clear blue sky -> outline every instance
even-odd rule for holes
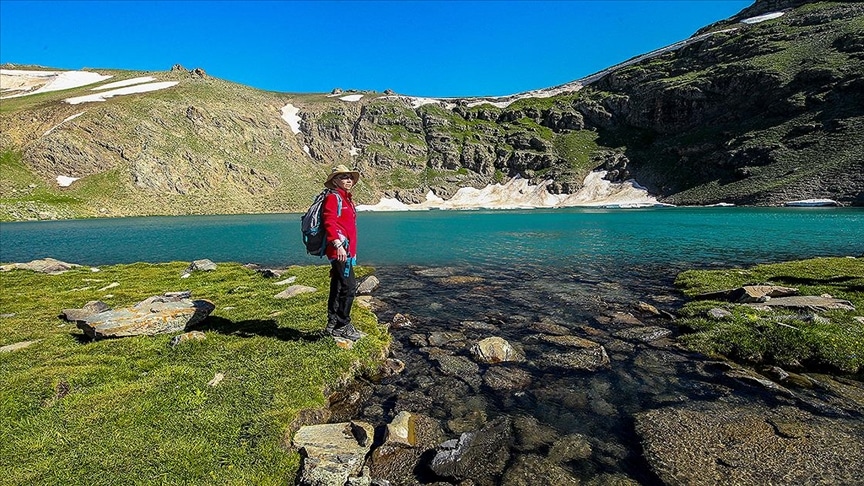
[[[262,89],[284,92],[329,92],[334,88],[384,91],[389,88],[400,94],[434,97],[504,95],[553,86],[575,80],[632,57],[689,37],[699,28],[731,16],[754,2],[749,0],[430,1],[151,1],[38,1],[0,0],[0,61],[65,69],[102,68],[163,71],[178,63],[189,69],[200,67],[210,75]]]

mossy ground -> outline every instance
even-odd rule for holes
[[[783,366],[861,374],[864,370],[864,325],[853,317],[864,315],[864,258],[818,258],[800,261],[760,265],[747,269],[738,269],[682,272],[675,282],[688,296],[734,288],[744,285],[767,283],[798,288],[801,295],[828,295],[849,301],[856,307],[855,311],[831,311],[820,314],[828,320],[807,318],[812,312],[805,313],[789,311],[760,311],[751,307],[710,300],[695,300],[685,305],[681,312],[683,318],[679,322],[682,328],[693,332],[682,336],[683,342],[695,350],[709,354],[724,355],[733,359],[755,364],[777,364]],[[706,317],[706,312],[712,308],[725,308],[733,314],[728,319],[714,319]]]
[[[4,484],[293,484],[300,457],[283,446],[287,426],[301,409],[325,406],[324,390],[333,389],[363,369],[372,369],[390,338],[370,311],[355,306],[352,315],[358,327],[370,334],[349,350],[340,349],[331,338],[319,338],[316,333],[324,328],[329,266],[293,267],[282,277],[297,276],[296,283],[321,289],[285,301],[272,297],[284,288],[237,264],[219,264],[217,270],[179,279],[187,263],[114,265],[97,272],[84,268],[53,276],[21,270],[0,273],[0,346],[28,340],[39,340],[27,348],[0,354],[0,465]],[[149,296],[177,290],[191,290],[194,298],[210,299],[217,307],[210,317],[195,328],[205,332],[206,340],[169,346],[171,336],[135,337],[88,342],[75,326],[57,318],[62,309],[79,307],[91,300],[101,300],[116,308],[131,305]],[[225,378],[216,386],[207,386],[218,372]],[[113,282],[121,284],[108,290],[99,290]]]

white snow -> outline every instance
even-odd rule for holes
[[[286,121],[291,128],[292,132],[296,134],[300,133],[300,125],[301,119],[299,115],[299,108],[296,107],[289,103],[281,109],[281,114],[282,119]]]
[[[749,24],[753,24],[777,18],[783,16],[785,12],[774,12],[766,14],[745,19],[741,20],[741,23]]]
[[[78,104],[88,102],[98,102],[105,101],[109,98],[122,95],[137,93],[149,92],[167,88],[179,84],[175,81],[166,82],[148,83],[116,89],[96,94],[69,98],[63,100],[70,104]]]
[[[65,123],[74,119],[82,115],[85,112],[82,112],[75,114],[68,117],[58,124],[43,133],[43,137],[47,135],[57,128]]]
[[[340,97],[339,99],[343,101],[350,102],[355,102],[360,100],[363,96],[363,94],[351,94],[353,95],[348,95]]]
[[[383,198],[376,205],[361,205],[356,208],[360,211],[401,211],[439,209],[461,210],[470,209],[521,209],[575,207],[575,206],[628,208],[657,206],[661,204],[642,187],[632,180],[621,183],[614,183],[604,180],[605,171],[591,172],[585,179],[583,187],[574,194],[551,194],[545,189],[552,181],[547,181],[539,185],[530,185],[528,180],[517,177],[503,184],[490,185],[482,189],[468,187],[459,189],[453,197],[445,201],[430,191],[424,202],[416,204],[405,204],[395,199]]]
[[[25,92],[1,97],[9,98],[47,92],[63,90],[87,85],[108,79],[113,76],[85,71],[37,71],[0,69],[0,86],[3,92],[14,90]]]
[[[67,187],[73,183],[73,182],[78,180],[81,178],[77,178],[66,176],[58,175],[56,179],[57,183],[60,187]]]
[[[113,89],[132,85],[155,81],[157,79],[151,76],[144,77],[138,77],[106,84],[98,87],[90,88],[94,91],[99,90]]]
[[[829,199],[805,199],[807,200],[790,201],[785,203],[785,206],[796,207],[816,207],[835,206],[839,206],[839,202]]]
[[[303,151],[308,155],[312,155],[310,153],[310,149],[307,144],[306,146],[304,143],[303,147]]]
[[[352,156],[356,156],[360,154],[361,153],[361,149],[357,147],[353,146],[352,146],[349,151],[350,155]]]

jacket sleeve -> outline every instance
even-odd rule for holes
[[[338,203],[337,196],[335,193],[331,193],[326,196],[323,206],[322,215],[323,223],[326,234],[327,244],[329,245],[332,241],[345,239],[345,237],[338,220]]]

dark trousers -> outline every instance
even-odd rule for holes
[[[330,280],[330,288],[328,302],[328,307],[327,326],[328,330],[343,327],[351,323],[350,314],[356,292],[356,283],[353,260],[349,258],[347,262],[341,262],[337,260],[331,261]]]

